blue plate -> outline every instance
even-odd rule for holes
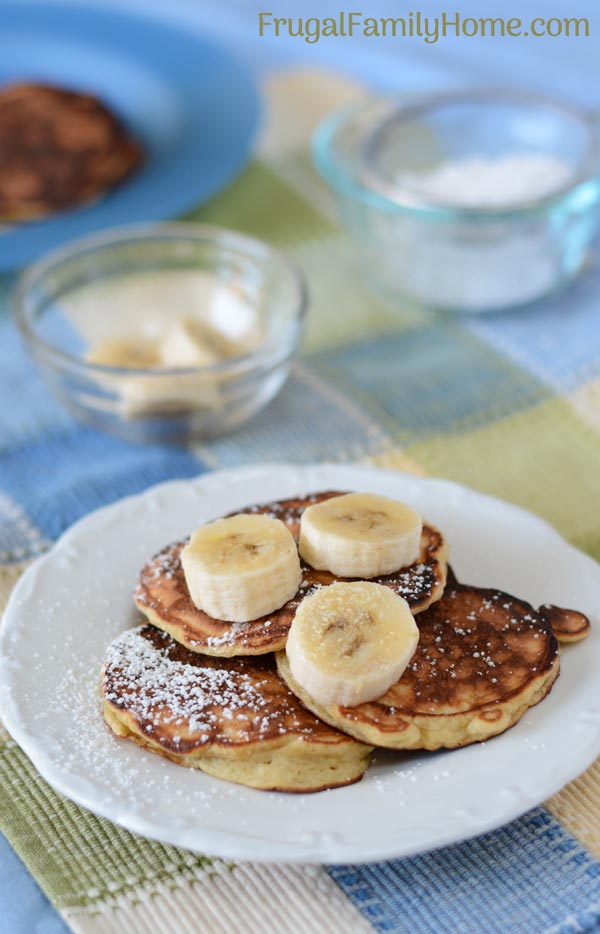
[[[237,175],[248,159],[259,115],[258,96],[249,72],[223,50],[195,34],[155,20],[109,10],[56,4],[21,2],[0,3],[0,84],[21,80],[45,82],[89,92],[102,98],[126,123],[145,146],[146,160],[142,168],[94,206],[56,214],[44,221],[3,227],[0,234],[0,269],[8,269],[28,263],[59,244],[98,229],[135,221],[156,220],[177,216],[209,199]]]

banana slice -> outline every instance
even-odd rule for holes
[[[87,354],[86,358],[90,363],[99,365],[123,368],[143,369],[150,367],[156,367],[161,366],[160,349],[157,341],[141,338],[137,339],[131,338],[121,338],[101,342],[91,348]]]
[[[170,368],[181,368],[214,365],[223,359],[223,354],[219,353],[199,323],[190,319],[186,319],[177,323],[166,331],[161,344],[161,365]]]
[[[118,395],[122,415],[127,418],[148,417],[172,414],[183,414],[199,410],[218,411],[223,403],[216,376],[212,373],[200,371],[196,373],[171,374],[158,372],[151,375],[116,375],[105,378],[104,384]],[[169,328],[160,339],[135,338],[131,337],[105,341],[92,348],[86,356],[89,362],[129,369],[182,369],[209,366],[220,361],[223,357],[212,345],[202,340],[200,333],[190,321],[181,321]]]
[[[188,589],[192,600],[197,607],[216,619],[235,622],[247,622],[268,614],[281,607],[297,593],[302,577],[297,549],[293,536],[281,521],[264,515],[238,515],[211,523],[197,530],[180,556]]]
[[[215,412],[223,407],[223,400],[211,376],[200,373],[162,374],[158,373],[151,376],[134,376],[122,378],[118,388],[120,399],[120,411],[125,418],[153,417],[173,415],[184,415],[201,411]]]
[[[323,704],[354,706],[380,697],[403,673],[418,646],[419,631],[406,601],[385,586],[368,582],[339,582],[323,588],[304,600],[297,611],[288,636],[286,651],[293,677],[315,700]]]
[[[338,577],[359,578],[371,578],[392,573],[403,567],[413,564],[419,558],[422,529],[422,519],[416,511],[407,505],[385,497],[372,494],[353,493],[334,497],[306,509],[301,518],[299,548],[302,558],[315,569],[329,571]]]

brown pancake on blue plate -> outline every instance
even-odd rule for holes
[[[97,200],[132,172],[143,158],[140,145],[107,106],[93,96],[42,84],[23,83],[10,85],[0,90],[0,219],[16,221],[40,218],[57,211],[84,205]]]

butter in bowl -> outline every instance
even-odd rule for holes
[[[225,230],[191,223],[123,228],[79,241],[50,255],[25,273],[15,293],[16,321],[50,389],[75,415],[97,427],[133,441],[184,442],[215,436],[236,428],[264,407],[282,387],[300,342],[307,306],[307,292],[302,274],[285,256],[256,240]]]

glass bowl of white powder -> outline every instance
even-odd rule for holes
[[[334,115],[318,128],[314,141],[314,158],[319,172],[336,192],[344,224],[357,245],[367,279],[393,298],[408,298],[420,304],[449,311],[474,313],[496,311],[532,303],[558,288],[581,269],[600,216],[600,169],[598,129],[593,119],[581,111],[536,94],[496,89],[465,92],[449,92],[402,101],[375,101]]]
[[[262,242],[231,231],[200,224],[174,223],[158,225],[134,225],[84,238],[54,252],[24,273],[15,294],[16,321],[49,388],[78,418],[128,440],[147,442],[188,442],[223,434],[243,424],[275,396],[287,377],[301,338],[307,309],[307,290],[303,275],[286,256]]]

